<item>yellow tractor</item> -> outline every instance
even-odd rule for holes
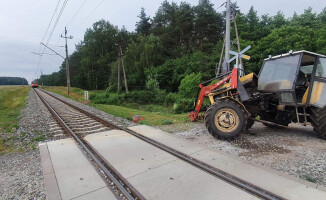
[[[308,51],[301,51],[291,52],[277,56],[266,58],[258,76],[253,73],[240,77],[239,75],[239,69],[235,68],[230,72],[217,77],[220,81],[212,85],[207,85],[209,82],[198,85],[201,89],[196,104],[195,110],[189,114],[192,121],[198,119],[204,98],[209,98],[211,104],[204,115],[207,129],[215,137],[221,139],[230,140],[239,136],[242,132],[251,128],[255,121],[259,121],[268,127],[286,127],[290,123],[301,123],[305,126],[310,123],[319,136],[326,139],[326,56]]]

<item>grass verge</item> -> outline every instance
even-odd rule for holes
[[[189,117],[185,114],[176,114],[158,113],[139,110],[125,107],[121,106],[112,105],[96,104],[92,104],[94,107],[98,109],[118,117],[121,117],[126,119],[131,120],[134,115],[140,115],[144,118],[138,123],[152,126],[161,125],[165,125],[175,123],[184,123],[188,121],[189,121]]]
[[[91,106],[110,114],[130,120],[132,120],[133,115],[140,115],[144,118],[138,123],[152,126],[161,125],[166,125],[178,123],[184,123],[189,121],[189,117],[185,113],[181,114],[173,114],[173,109],[171,105],[171,107],[159,105],[152,104],[148,104],[126,103],[120,106],[115,105],[99,104],[95,104],[90,102]],[[80,102],[85,102],[84,97],[84,90],[77,88],[71,88],[71,95],[67,97],[66,87],[56,86],[54,87],[44,87],[44,89],[61,95]],[[89,91],[89,95],[103,93],[106,91]]]
[[[28,92],[30,88],[27,86],[0,86],[0,154],[5,153],[12,150],[13,148],[11,141],[15,137],[13,134],[19,126],[18,123],[20,112],[21,109],[26,105],[26,101],[28,97]]]

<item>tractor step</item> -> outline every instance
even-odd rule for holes
[[[280,127],[284,128],[288,128],[288,126],[284,126],[279,124],[268,121],[255,119],[256,118],[250,118],[251,120],[259,122],[266,124],[267,124]]]

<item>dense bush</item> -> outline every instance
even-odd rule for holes
[[[123,101],[129,103],[152,103],[154,99],[154,95],[153,92],[149,91],[132,91],[130,92],[125,94],[124,97]]]
[[[99,93],[97,94],[91,94],[89,98],[92,102],[92,103],[101,104],[108,104],[108,94],[106,93]]]
[[[179,100],[179,95],[176,93],[170,93],[166,95],[164,103],[167,105],[172,105],[177,102],[178,98]]]
[[[188,99],[178,99],[177,101],[173,106],[174,111],[177,115],[178,114],[185,112],[188,112],[194,110],[194,105],[195,99],[191,99],[187,98]]]
[[[153,101],[153,103],[160,104],[164,104],[165,102],[165,101],[167,94],[165,90],[158,90],[155,95]]]
[[[169,93],[167,94],[165,90],[159,90],[155,93],[147,90],[141,91],[132,91],[128,93],[119,93],[121,94],[113,93],[94,93],[90,95],[90,99],[92,103],[103,104],[120,105],[124,103],[131,104],[135,103],[138,104],[156,104],[160,105],[173,106],[173,111],[178,114],[180,113],[192,111],[194,107],[195,98],[182,98],[179,94],[175,93]]]
[[[121,100],[123,96],[118,94],[111,93],[106,96],[108,96],[107,103],[108,104],[118,105],[121,104]]]
[[[183,78],[179,87],[179,91],[178,93],[180,97],[185,98],[192,98],[190,99],[196,98],[198,91],[198,85],[201,81],[202,79],[202,77],[201,73],[196,74],[194,73],[189,74],[191,75],[187,75],[184,79]]]
[[[117,105],[121,104],[123,97],[123,95],[121,95],[113,93],[99,93],[95,94],[91,94],[90,97],[90,101],[91,99],[92,103],[101,104],[108,104]]]
[[[159,84],[157,80],[151,76],[148,76],[146,84],[146,89],[156,94],[159,90]]]

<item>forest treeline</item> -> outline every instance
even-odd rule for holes
[[[0,85],[28,85],[28,81],[24,78],[18,77],[0,77]]]
[[[167,93],[178,92],[179,88],[184,88],[186,96],[188,91],[185,78],[190,81],[196,81],[196,85],[201,81],[210,79],[215,76],[215,69],[219,60],[224,38],[225,22],[223,8],[218,12],[214,9],[214,5],[208,0],[200,0],[198,4],[193,6],[185,2],[179,4],[166,1],[162,3],[153,17],[147,16],[145,10],[141,9],[136,27],[134,32],[128,32],[124,27],[118,29],[108,21],[102,20],[94,23],[92,27],[86,30],[83,41],[78,44],[74,53],[69,56],[70,73],[72,86],[90,90],[103,89],[112,92],[117,92],[119,45],[121,45],[129,91],[142,90],[163,90]],[[263,59],[271,55],[275,55],[287,52],[291,50],[306,50],[326,54],[326,7],[319,13],[313,12],[312,8],[308,8],[300,15],[295,13],[292,17],[288,18],[280,11],[274,16],[265,15],[259,16],[253,6],[248,13],[242,13],[235,3],[231,6],[237,11],[236,20],[242,49],[249,45],[253,47],[245,53],[251,56],[251,60],[244,63],[246,72],[259,72]],[[41,76],[39,82],[50,86],[54,85],[59,86],[66,84],[65,67],[65,62],[63,62],[58,72]],[[232,22],[232,49],[237,50],[234,27]],[[123,74],[121,68],[120,77],[120,91],[124,91]],[[184,85],[179,85],[184,79]]]

